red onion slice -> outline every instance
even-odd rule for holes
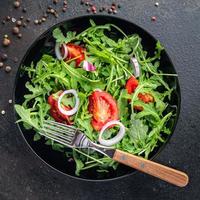
[[[89,62],[85,60],[84,59],[83,65],[83,69],[87,71],[95,71],[96,69],[96,67],[92,64]]]
[[[78,95],[76,91],[77,90],[71,89],[69,90],[67,90],[62,93],[58,99],[58,108],[62,114],[69,116],[71,116],[75,114],[78,110],[78,109],[80,102]],[[74,108],[70,109],[72,110],[67,110],[67,111],[63,109],[61,105],[61,101],[65,94],[66,95],[68,94],[73,94],[75,98],[76,102]]]
[[[122,137],[123,138],[125,134],[125,126],[120,122],[116,120],[112,120],[114,121],[111,121],[105,124],[102,128],[99,135],[99,139],[98,140],[101,145],[107,146],[109,146],[107,147],[112,146],[116,144],[121,141]],[[120,129],[117,135],[111,139],[106,140],[102,138],[102,136],[104,132],[108,127],[112,126],[113,125],[119,125],[120,127]]]
[[[134,57],[132,57],[131,60],[131,64],[133,65],[134,69],[134,75],[136,78],[140,76],[140,67],[138,62],[136,58]]]
[[[55,51],[56,57],[60,60],[65,60],[63,59],[67,58],[68,54],[68,49],[66,45],[65,43],[64,45],[64,43],[60,45],[59,43],[56,43],[55,47]],[[62,55],[60,47],[61,48],[62,47],[64,50],[64,55]]]

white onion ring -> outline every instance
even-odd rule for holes
[[[111,121],[105,124],[102,128],[99,135],[99,139],[98,140],[101,145],[108,146],[112,146],[116,144],[124,137],[125,133],[125,127],[122,123],[117,120],[112,120],[114,121]],[[111,139],[106,140],[102,138],[102,136],[105,130],[110,126],[112,125],[119,125],[120,127],[120,129],[117,135]]]
[[[58,100],[58,108],[61,113],[65,115],[70,116],[74,115],[78,110],[79,105],[80,101],[77,93],[76,90],[72,89],[64,91],[59,97]],[[71,108],[73,109],[67,111],[63,109],[61,105],[61,101],[64,95],[65,95],[68,94],[73,94],[76,100],[76,102],[74,108]]]
[[[64,43],[60,45],[59,43],[56,43],[55,47],[55,51],[56,57],[60,60],[64,60],[68,55],[68,49],[66,45],[65,43],[64,45]],[[61,54],[60,47],[63,47],[64,49],[64,55],[62,56]]]
[[[140,69],[139,64],[136,58],[134,57],[132,57],[131,60],[131,62],[134,68],[134,75],[136,78],[140,76]]]
[[[97,87],[94,91],[102,92],[102,90],[98,88]]]

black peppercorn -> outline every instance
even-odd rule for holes
[[[27,12],[27,9],[25,7],[21,10],[25,13]]]
[[[108,13],[111,14],[113,10],[110,8],[109,10],[108,8]]]
[[[5,70],[7,73],[11,72],[12,68],[10,66],[6,66],[5,69]]]
[[[1,59],[2,61],[6,61],[8,57],[9,56],[5,53],[2,53],[1,55]]]
[[[0,62],[0,68],[2,68],[4,64],[3,62]]]
[[[42,19],[42,22],[45,22],[46,20],[46,18],[44,16]]]
[[[56,4],[58,3],[58,0],[53,0],[53,3]]]
[[[15,35],[19,33],[19,28],[17,27],[13,27],[12,32],[14,33],[12,34],[16,34]]]
[[[22,16],[20,18],[22,21],[24,17]]]
[[[27,22],[29,23],[31,21],[30,18],[27,18],[26,21]]]
[[[2,43],[4,44],[2,45],[6,47],[9,46],[11,42],[10,39],[6,38],[4,38]]]
[[[13,4],[15,8],[19,8],[20,6],[20,2],[18,1],[14,1],[14,3]]]
[[[62,10],[64,12],[66,12],[67,8],[63,7]]]
[[[34,19],[34,24],[36,24],[37,25],[39,21],[36,19],[35,21]]]
[[[23,23],[23,27],[26,28],[27,26],[27,24],[25,23]]]
[[[20,39],[22,38],[22,34],[20,32],[18,35],[19,40]]]
[[[23,21],[20,20],[16,21],[16,25],[19,26],[23,25],[22,24],[22,22]]]
[[[2,22],[3,25],[6,23],[4,19]]]
[[[8,21],[10,21],[11,17],[9,16],[7,16],[6,19]]]

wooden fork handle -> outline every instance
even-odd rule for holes
[[[183,187],[187,185],[189,180],[188,175],[183,172],[177,170],[160,164],[154,162],[149,160],[147,160],[138,156],[133,155],[122,151],[120,150],[116,150],[113,157],[113,160],[117,161],[123,164],[131,167],[148,174],[158,178],[175,185],[181,187]]]

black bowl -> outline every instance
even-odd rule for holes
[[[74,18],[60,23],[54,26],[49,29],[38,38],[31,46],[24,57],[21,63],[16,77],[15,100],[15,104],[20,104],[24,101],[23,97],[26,92],[25,84],[28,79],[27,75],[22,73],[22,66],[28,66],[33,60],[35,64],[41,57],[44,52],[41,50],[48,42],[52,40],[52,31],[57,27],[59,27],[79,32],[85,29],[90,26],[89,19],[92,19],[98,24],[112,23],[118,26],[127,34],[131,34],[135,33],[139,34],[142,39],[142,43],[145,50],[148,51],[149,55],[153,55],[155,47],[157,40],[145,30],[131,22],[119,18],[107,16],[83,16],[85,17]],[[85,171],[79,178],[75,174],[75,164],[67,159],[64,154],[53,150],[51,147],[44,144],[44,139],[34,143],[33,139],[34,131],[29,130],[25,130],[20,123],[18,126],[21,133],[28,145],[37,156],[45,162],[45,163],[63,174],[85,180],[101,180],[112,179],[129,175],[135,172],[135,170],[125,166],[120,165],[116,171],[112,170],[106,174],[98,174],[95,170],[91,170]],[[180,90],[178,80],[176,77],[166,77],[166,81],[169,83],[170,87],[176,88],[175,89],[172,95],[172,99],[170,103],[171,107],[175,110],[176,116],[172,117],[171,118],[167,126],[170,126],[173,133],[178,119],[180,107]],[[176,73],[175,69],[167,53],[164,51],[161,57],[161,65],[160,67],[163,72],[170,73]],[[171,135],[166,138],[166,143],[164,144],[160,144],[150,155],[150,159],[153,159],[164,147],[167,142],[168,142]],[[17,119],[17,115],[15,112],[16,117]],[[115,32],[112,34],[116,34]]]

